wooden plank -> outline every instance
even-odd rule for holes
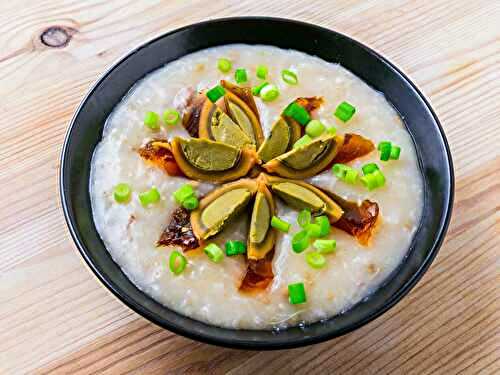
[[[0,373],[185,373],[343,373],[348,374],[397,373],[500,373],[500,325],[499,256],[500,130],[500,3],[492,1],[374,1],[350,1],[292,0],[285,3],[259,0],[203,1],[117,1],[22,0],[0,3],[0,192],[2,203],[0,207]],[[346,33],[376,49],[408,73],[428,96],[445,127],[455,162],[457,188],[453,219],[447,239],[437,259],[422,281],[402,302],[379,319],[346,336],[312,347],[276,352],[247,352],[213,347],[188,340],[154,326],[126,308],[104,289],[84,266],[67,233],[59,204],[57,178],[62,140],[72,113],[89,87],[113,61],[146,40],[180,26],[210,18],[253,14],[294,18],[328,27]],[[65,27],[71,36],[63,48],[48,48],[39,38],[48,27]],[[55,32],[47,40],[52,43],[66,42]]]

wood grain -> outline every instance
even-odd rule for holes
[[[235,374],[266,373],[413,374],[500,373],[500,291],[499,287],[500,199],[500,2],[491,0],[383,1],[351,1],[293,0],[285,2],[250,0],[218,1],[188,0],[152,1],[120,1],[21,0],[0,2],[0,275],[0,374],[36,373],[79,374],[96,373],[228,373]],[[457,188],[453,219],[443,248],[425,277],[403,301],[377,320],[344,337],[312,347],[278,352],[247,352],[224,349],[193,342],[152,325],[122,305],[97,282],[83,264],[67,233],[58,199],[57,177],[61,144],[72,113],[91,84],[111,63],[130,49],[159,34],[187,24],[211,18],[241,15],[262,15],[286,17],[312,22],[346,33],[376,49],[408,73],[430,99],[446,131],[454,157]],[[62,47],[48,47],[39,37],[50,27],[59,27],[46,41]]]

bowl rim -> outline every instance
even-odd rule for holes
[[[373,49],[351,37],[337,31],[311,23],[288,18],[260,16],[242,16],[238,17],[226,17],[197,22],[180,27],[154,37],[133,48],[110,64],[90,87],[75,110],[66,131],[61,151],[59,171],[59,184],[60,198],[65,220],[72,239],[86,264],[101,283],[118,299],[137,314],[155,324],[176,334],[205,343],[235,349],[265,350],[290,349],[323,342],[333,338],[342,336],[357,329],[379,317],[400,301],[416,284],[423,276],[434,260],[443,242],[450,223],[455,193],[455,182],[453,162],[450,147],[441,124],[428,99],[409,78],[405,73],[387,59]],[[68,197],[64,188],[64,172],[70,139],[78,116],[84,106],[97,89],[115,69],[136,53],[161,39],[173,34],[185,31],[191,28],[211,24],[240,21],[261,21],[286,23],[293,25],[311,28],[321,32],[332,33],[340,36],[389,66],[407,84],[412,87],[431,115],[439,132],[443,145],[449,169],[449,198],[445,205],[445,214],[436,231],[436,235],[428,254],[412,277],[378,309],[373,311],[364,318],[335,333],[329,332],[313,336],[306,336],[293,341],[282,343],[264,343],[252,340],[235,342],[229,339],[215,338],[167,321],[161,321],[151,312],[141,304],[136,303],[121,291],[105,276],[101,272],[89,257],[88,250],[81,240],[76,226],[75,217],[68,207]],[[169,308],[173,312],[182,316],[186,316]],[[389,275],[382,285],[393,276]],[[210,326],[220,328],[208,323],[204,323]]]

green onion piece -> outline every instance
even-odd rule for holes
[[[220,247],[213,243],[211,243],[204,248],[204,253],[208,256],[210,260],[216,263],[220,262],[223,259],[224,255],[222,250]]]
[[[320,253],[318,252],[311,252],[307,254],[306,255],[306,260],[309,265],[313,268],[318,269],[324,267],[326,264],[326,260],[324,256]]]
[[[314,223],[310,223],[304,228],[307,232],[310,238],[317,238],[321,236],[321,229],[320,225]]]
[[[218,58],[217,66],[220,71],[224,73],[226,73],[230,71],[232,67],[232,64],[230,60],[226,58],[220,58],[219,60]]]
[[[150,111],[148,112],[147,112],[144,118],[144,125],[151,129],[152,130],[158,130],[160,127],[158,122],[159,120],[159,116],[157,113]]]
[[[312,138],[308,135],[306,134],[300,138],[296,141],[292,147],[294,149],[305,146],[311,142],[312,142]]]
[[[170,270],[173,274],[177,275],[181,274],[184,270],[187,264],[187,260],[184,255],[182,255],[179,251],[175,250],[170,255],[169,262],[169,266]]]
[[[210,101],[214,103],[223,96],[225,95],[225,90],[222,86],[218,85],[207,91],[206,95]]]
[[[369,164],[365,164],[362,168],[363,175],[367,175],[374,172],[375,171],[379,169],[378,165],[375,163],[367,163]]]
[[[343,164],[337,163],[333,165],[332,170],[333,174],[338,178],[343,180],[344,179],[346,174],[349,167]]]
[[[352,118],[356,111],[355,107],[350,104],[349,103],[344,101],[340,104],[337,107],[334,114],[337,118],[344,122],[346,122]]]
[[[298,232],[292,237],[292,248],[295,253],[300,253],[306,249],[309,245],[309,235],[307,230],[303,230]]]
[[[285,69],[286,70],[282,70],[281,74],[283,81],[287,83],[287,84],[294,85],[298,84],[298,78],[296,74],[293,71]]]
[[[164,121],[167,125],[174,125],[179,121],[180,117],[179,113],[174,109],[166,109],[163,115]]]
[[[334,240],[319,239],[314,241],[313,246],[319,253],[324,254],[332,253],[335,251],[336,247],[336,241]]]
[[[377,187],[381,187],[385,185],[385,181],[386,181],[385,177],[381,171],[379,170],[376,171],[371,174],[375,177],[377,183]]]
[[[275,216],[273,216],[271,220],[271,226],[281,231],[286,233],[289,231],[291,224]]]
[[[324,237],[330,234],[331,230],[331,228],[329,220],[327,216],[323,215],[322,215],[315,218],[315,222],[320,228],[320,232],[318,237]]]
[[[157,203],[160,199],[160,194],[156,187],[152,187],[151,189],[145,192],[140,193],[139,196],[140,203],[141,203],[143,207],[146,207],[152,204]]]
[[[358,171],[352,168],[349,168],[346,173],[344,180],[346,182],[350,184],[355,184],[357,180],[358,175]]]
[[[325,126],[318,120],[311,120],[306,126],[305,130],[308,135],[314,138],[320,136],[325,130]]]
[[[289,300],[290,304],[298,304],[305,303],[307,300],[305,290],[304,283],[300,282],[299,283],[289,284],[288,287]]]
[[[387,161],[389,160],[392,148],[393,147],[389,144],[384,144],[380,149],[380,160],[383,161]]]
[[[131,196],[131,189],[129,185],[125,183],[119,183],[114,187],[113,191],[113,195],[116,202],[121,203],[126,203],[130,200]]]
[[[227,256],[232,256],[241,254],[245,254],[247,249],[246,248],[246,244],[241,241],[227,241],[225,245],[225,251]]]
[[[235,70],[235,79],[238,84],[245,83],[247,82],[248,78],[246,69],[240,68]]]
[[[261,79],[266,79],[267,77],[268,72],[268,68],[264,65],[258,65],[256,69],[256,76]]]
[[[387,141],[383,141],[378,144],[377,148],[380,152],[383,148],[389,147],[393,147],[392,146],[391,142]]]
[[[272,84],[268,84],[263,87],[260,91],[260,96],[263,101],[269,102],[274,100],[278,97],[280,93],[279,90],[276,85]]]
[[[283,112],[284,115],[292,118],[298,122],[302,125],[307,125],[311,119],[309,112],[304,108],[296,102],[292,102],[287,106]]]
[[[370,191],[378,187],[377,179],[372,172],[371,174],[366,174],[366,175],[360,178],[361,183]]]
[[[199,205],[199,201],[197,197],[193,195],[187,198],[182,202],[182,206],[188,210],[190,211],[196,209]]]
[[[303,228],[311,222],[311,212],[308,210],[305,209],[301,211],[300,212],[297,218],[297,222],[299,226]]]
[[[394,160],[398,160],[400,155],[401,149],[400,147],[396,146],[392,146],[391,148],[390,155],[390,159]]]
[[[326,130],[327,133],[331,135],[336,135],[337,130],[336,128],[332,126],[333,127],[328,127]]]
[[[259,96],[261,91],[265,86],[269,85],[269,83],[268,82],[264,82],[260,84],[259,85],[252,88],[252,92],[253,96]]]
[[[172,194],[175,200],[178,204],[183,204],[184,200],[196,194],[195,193],[193,186],[189,184],[184,184]]]

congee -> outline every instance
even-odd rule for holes
[[[278,329],[320,321],[345,312],[380,286],[403,260],[419,223],[423,203],[422,182],[414,147],[400,117],[383,96],[344,68],[300,52],[272,47],[238,44],[205,49],[169,63],[140,80],[115,108],[106,121],[102,138],[93,155],[90,186],[94,221],[104,244],[116,263],[137,287],[167,307],[185,315],[213,325],[237,329]]]

